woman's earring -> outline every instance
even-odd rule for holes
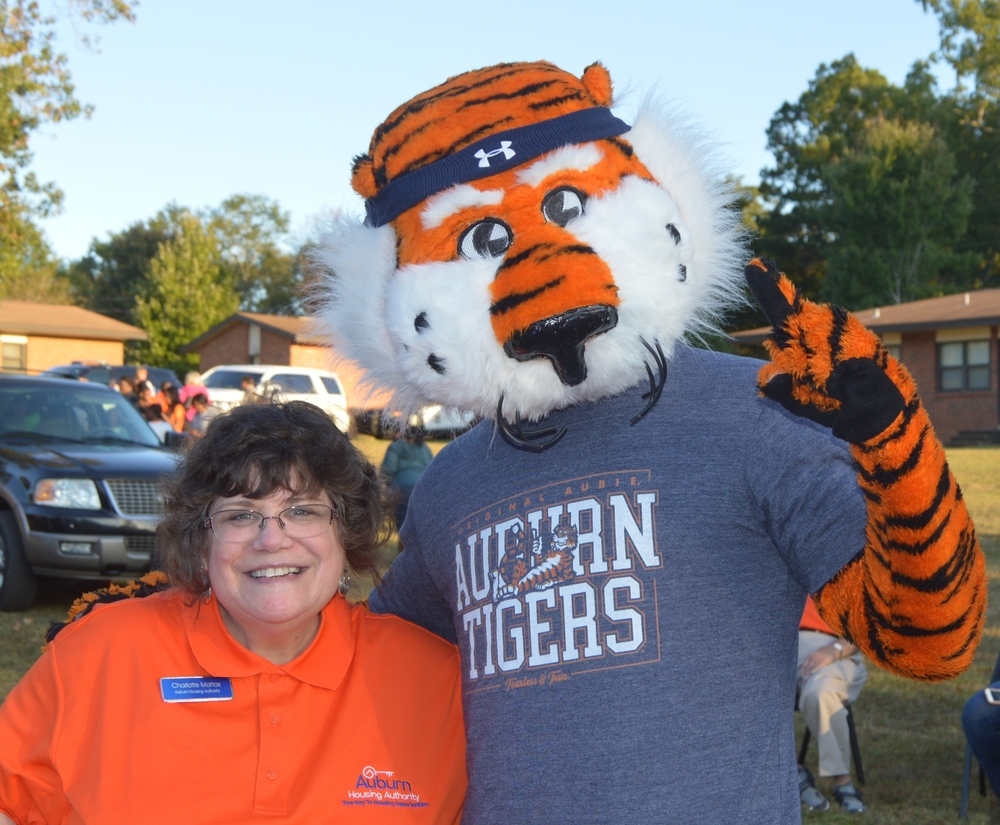
[[[351,580],[349,569],[345,567],[345,569],[341,576],[338,588],[338,594],[346,598],[346,596],[350,587],[350,578]]]

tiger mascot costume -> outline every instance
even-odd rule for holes
[[[470,785],[464,822],[793,823],[800,819],[793,727],[797,627],[807,593],[814,594],[823,618],[882,668],[917,679],[945,680],[970,665],[985,618],[984,560],[962,498],[909,374],[849,312],[803,300],[769,262],[745,259],[740,217],[698,137],[644,105],[631,127],[611,113],[611,76],[597,63],[576,77],[546,62],[502,64],[461,74],[403,104],[376,129],[368,152],[354,159],[352,185],[365,200],[366,220],[338,219],[314,256],[326,274],[317,317],[335,352],[362,366],[371,389],[392,392],[394,407],[407,413],[431,401],[474,412],[486,420],[442,450],[416,486],[400,536],[404,548],[369,605],[418,622],[459,645],[462,658]],[[720,314],[740,300],[745,280],[774,325],[767,364],[691,347],[685,340],[715,329]]]

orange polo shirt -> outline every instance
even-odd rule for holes
[[[434,635],[393,616],[376,616],[337,597],[323,610],[320,633],[304,653],[284,666],[274,665],[237,644],[224,627],[216,600],[189,607],[178,592],[167,591],[145,598],[102,605],[61,632],[0,707],[0,809],[19,823],[235,823],[265,821],[288,823],[458,823],[466,789],[465,746],[457,649]],[[178,686],[197,676],[229,678],[233,691],[230,700],[165,702],[160,683]]]
[[[832,636],[837,636],[833,629],[824,621],[819,613],[814,601],[811,596],[807,596],[807,599],[803,614],[800,620],[799,630],[810,630],[825,633]]]

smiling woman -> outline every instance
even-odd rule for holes
[[[457,652],[450,644],[398,618],[373,616],[344,599],[350,570],[369,571],[387,528],[384,491],[376,471],[321,410],[303,402],[242,407],[214,419],[165,489],[166,514],[158,538],[158,552],[172,586],[142,598],[98,605],[63,628],[0,709],[0,822],[134,821],[138,809],[144,822],[233,822],[264,814],[283,822],[458,822],[465,793],[466,777]],[[165,789],[151,806],[149,786]]]

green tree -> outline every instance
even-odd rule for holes
[[[149,286],[146,294],[136,298],[136,317],[149,338],[140,352],[142,359],[153,364],[172,367],[180,374],[197,367],[197,355],[179,353],[180,348],[235,312],[239,306],[239,297],[232,279],[226,275],[220,263],[217,241],[197,215],[190,213],[179,215],[173,238],[161,244],[149,267]]]
[[[855,146],[846,149],[826,173],[830,200],[822,211],[825,230],[834,237],[822,296],[852,309],[924,298],[946,291],[948,284],[941,282],[940,273],[971,268],[975,260],[952,251],[952,246],[964,234],[971,205],[972,180],[957,177],[954,155],[930,125],[878,119],[866,123]]]
[[[44,14],[37,0],[0,0],[0,268],[0,277],[9,278],[16,274],[8,268],[18,259],[30,259],[38,247],[33,229],[33,219],[52,214],[58,210],[62,195],[54,183],[41,183],[30,169],[31,160],[30,141],[32,134],[45,125],[91,113],[76,97],[65,55],[57,53],[53,46],[55,17]],[[130,0],[64,0],[65,13],[85,23],[106,23],[121,18],[132,20],[134,3]]]
[[[301,277],[295,265],[295,257],[281,248],[288,233],[290,217],[277,202],[260,195],[238,194],[228,198],[217,208],[206,213],[205,217],[218,242],[223,267],[232,273],[241,298],[241,308],[248,311],[276,314],[296,314]]]
[[[933,11],[940,19],[941,47],[936,56],[955,69],[957,83],[946,99],[956,115],[947,139],[956,156],[959,172],[974,178],[973,202],[968,231],[959,248],[979,255],[979,268],[967,288],[979,288],[995,285],[1000,278],[1000,0],[919,0],[925,9]]]
[[[902,87],[891,84],[879,72],[860,66],[852,54],[829,65],[822,64],[806,90],[795,103],[785,103],[776,113],[767,129],[768,145],[775,158],[775,165],[762,171],[761,196],[768,210],[759,220],[761,236],[755,244],[756,252],[773,258],[790,274],[808,297],[826,297],[848,304],[835,290],[824,286],[829,261],[838,251],[840,239],[830,220],[835,198],[830,184],[840,164],[849,156],[854,164],[870,137],[873,123],[942,124],[954,118],[953,110],[937,97],[934,79],[926,62],[916,62]],[[838,195],[840,202],[844,202],[846,182],[857,179],[841,172]]]
[[[137,222],[103,241],[93,240],[87,255],[69,265],[68,273],[76,300],[84,306],[128,323],[139,324],[137,301],[151,290],[151,266],[161,246],[175,238],[182,223],[194,217],[201,223],[212,244],[213,257],[226,283],[231,283],[238,292],[241,309],[276,314],[298,314],[302,311],[300,291],[305,278],[296,256],[285,251],[289,216],[275,202],[258,195],[234,195],[217,207],[196,213],[175,204],[169,205],[151,219]]]
[[[5,299],[32,301],[47,303],[72,303],[72,292],[70,283],[38,228],[29,221],[7,219],[3,227],[9,232],[15,231],[18,237],[11,239],[8,235],[8,242],[0,242],[0,300]]]
[[[178,207],[172,205],[148,221],[135,223],[119,233],[113,234],[105,241],[92,240],[87,256],[69,264],[68,273],[77,302],[88,308],[130,324],[139,322],[136,314],[137,298],[146,294],[150,286],[150,267],[161,245],[173,238],[175,220]]]
[[[958,92],[982,100],[997,101],[1000,97],[1000,0],[918,0],[925,10],[931,10],[939,17],[941,41],[940,56],[955,70],[959,85]]]

